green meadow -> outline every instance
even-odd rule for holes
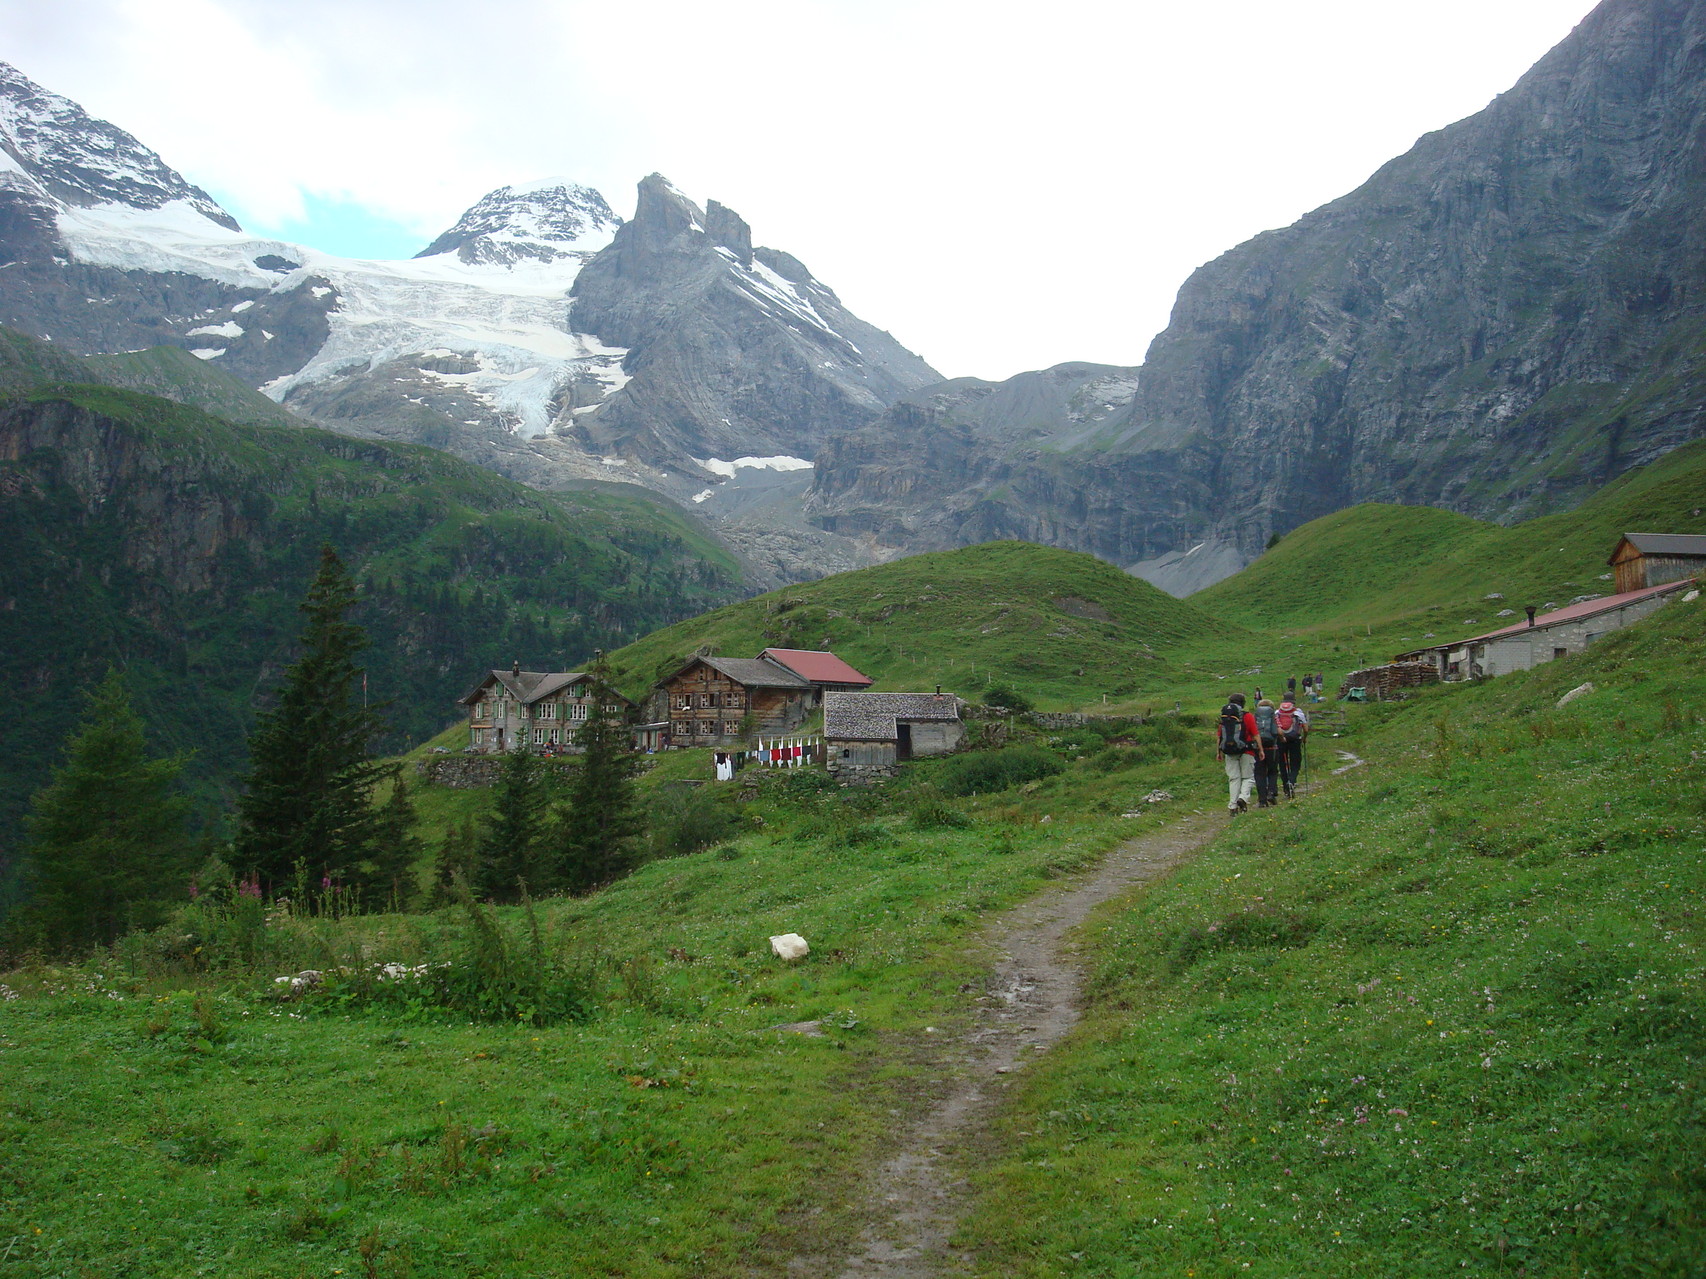
[[[1145,714],[1066,732],[974,721],[971,749],[869,790],[838,788],[813,771],[763,771],[710,787],[708,751],[658,757],[639,784],[653,812],[699,811],[712,837],[587,897],[367,916],[284,912],[255,900],[187,903],[173,924],[76,965],[28,964],[0,976],[0,1276],[787,1276],[790,1258],[847,1256],[863,1225],[857,1186],[953,1082],[952,1038],[975,1023],[992,964],[984,925],[1130,840],[1225,803],[1208,725],[1225,692],[1320,668],[1332,678],[1417,631],[1480,616],[1483,596],[1591,593],[1617,531],[1689,525],[1706,455],[1696,446],[1621,482],[1576,514],[1499,530],[1440,513],[1359,507],[1298,530],[1228,584],[1179,602],[1087,557],[1006,543],[922,557],[774,593],[659,632],[613,656],[633,685],[703,644],[731,653],[830,644],[888,688],[945,687],[975,698],[986,678],[1014,685],[1041,705]],[[1700,686],[1706,607],[1697,598],[1533,672],[1347,711],[1313,737],[1302,798],[1241,819],[1166,878],[1106,906],[1080,933],[1087,1015],[1074,1032],[1013,1079],[994,1122],[959,1153],[970,1202],[955,1242],[968,1273],[993,1276],[1694,1276],[1706,1230],[1706,1110],[1700,1104],[1706,824]],[[484,819],[490,795],[415,784],[424,884],[445,834]],[[804,934],[812,954],[790,965],[770,954],[769,936]],[[463,745],[455,725],[403,761]],[[326,975],[297,993],[274,979],[307,970]]]

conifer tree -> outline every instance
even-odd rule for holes
[[[415,868],[424,850],[424,842],[414,831],[417,815],[406,779],[399,767],[393,774],[393,785],[389,798],[379,810],[370,855],[358,865],[355,876],[366,904],[378,908],[407,909],[416,895],[417,885]]]
[[[505,754],[494,792],[492,809],[483,822],[475,854],[475,872],[470,885],[479,896],[502,901],[519,901],[524,883],[528,893],[549,892],[557,886],[544,853],[548,813],[547,775],[543,762],[524,747]]]
[[[584,752],[570,784],[568,801],[558,816],[555,864],[558,884],[572,891],[586,891],[618,878],[632,868],[637,855],[637,840],[643,825],[633,781],[641,765],[631,750],[631,733],[622,715],[605,710],[611,686],[609,667],[600,652],[588,670],[596,697],[576,737]]]
[[[369,745],[384,727],[378,710],[362,706],[361,673],[354,659],[368,644],[361,628],[345,617],[358,601],[355,583],[330,545],[322,546],[320,567],[299,609],[308,618],[300,640],[300,656],[287,670],[274,707],[260,715],[250,738],[251,767],[238,806],[239,826],[234,846],[239,866],[276,886],[289,881],[300,863],[311,878],[329,877],[347,883],[362,879],[362,863],[370,860],[379,822],[370,794],[384,769],[369,756]]]
[[[435,857],[429,905],[435,908],[452,904],[458,900],[457,884],[461,884],[464,891],[474,878],[475,859],[478,836],[472,821],[461,823],[453,821],[448,827]]]
[[[65,759],[45,786],[32,797],[23,850],[23,877],[31,899],[23,915],[27,938],[52,953],[72,952],[110,943],[130,927],[155,925],[163,916],[166,904],[185,895],[194,853],[184,825],[188,802],[177,790],[183,759],[149,757],[142,722],[133,709],[122,677],[113,670],[89,696],[85,716],[65,747]]]

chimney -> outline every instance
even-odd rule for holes
[[[1535,626],[1536,607],[1528,605],[1525,609],[1527,616],[1527,623],[1529,627]]]
[[[521,671],[518,659],[512,663],[512,676],[518,678]]]
[[[935,689],[935,696],[939,698],[942,696],[942,687],[938,684]]]

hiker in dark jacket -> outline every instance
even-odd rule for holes
[[[1223,708],[1216,730],[1217,758],[1223,762],[1229,785],[1229,812],[1234,815],[1247,811],[1254,778],[1254,764],[1265,757],[1254,716],[1245,711],[1244,694],[1234,693]]]
[[[1262,750],[1254,764],[1254,783],[1259,807],[1265,808],[1277,806],[1280,758],[1278,751],[1277,709],[1271,699],[1263,697],[1258,700],[1253,716]]]
[[[1294,797],[1305,743],[1309,730],[1308,716],[1292,702],[1288,700],[1281,703],[1276,713],[1277,759],[1277,771],[1283,783],[1286,798]]]

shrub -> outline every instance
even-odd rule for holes
[[[963,755],[949,760],[936,774],[937,787],[946,795],[963,796],[997,792],[1025,782],[1036,780],[1064,772],[1064,765],[1052,752],[1036,746],[1022,746],[1003,750]]]
[[[909,823],[914,829],[923,830],[946,829],[964,829],[973,825],[969,816],[938,798],[926,797],[910,813]]]
[[[523,921],[506,925],[491,907],[475,901],[463,883],[456,884],[463,921],[451,959],[407,968],[398,964],[372,964],[329,972],[310,998],[352,1006],[387,1007],[410,1016],[429,1019],[448,1015],[480,1021],[546,1025],[585,1018],[592,1010],[592,981],[589,972],[571,963],[558,947],[546,943],[530,898],[522,898]]]
[[[1005,708],[1017,713],[1031,712],[1034,708],[1034,704],[1026,695],[1006,684],[990,684],[983,692],[983,701],[985,705]]]
[[[718,795],[707,788],[675,784],[659,787],[648,804],[649,822],[646,838],[648,860],[686,855],[724,841],[735,833],[740,823],[738,817]]]

